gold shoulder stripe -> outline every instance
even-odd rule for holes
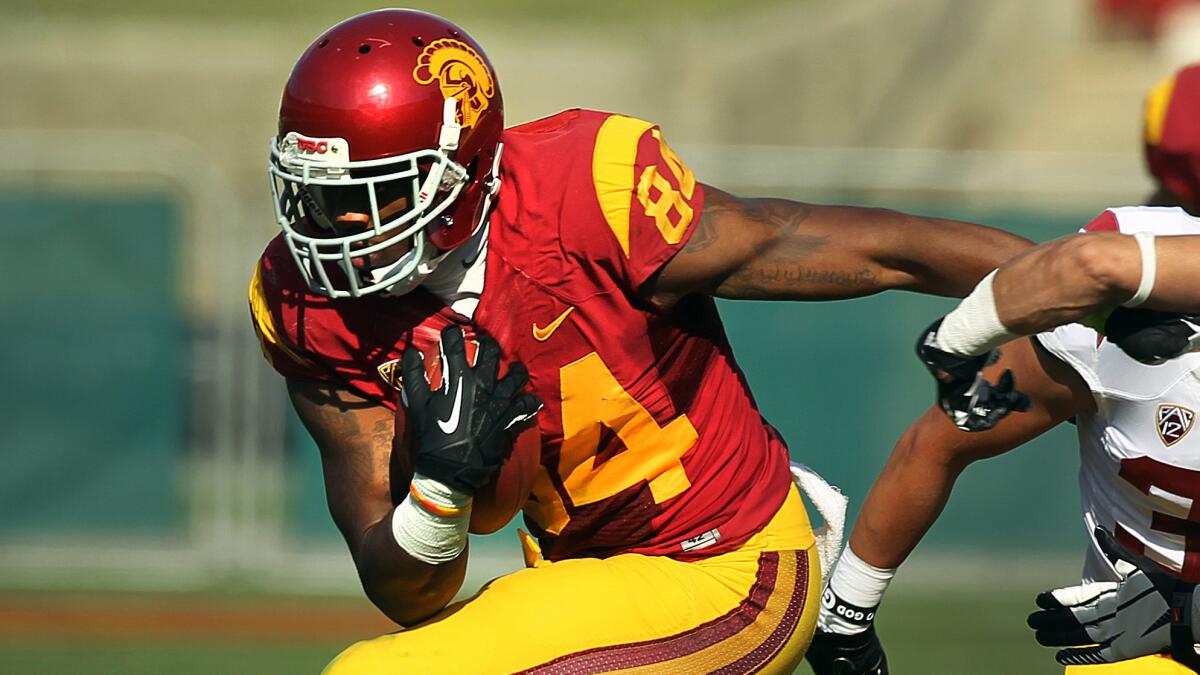
[[[1163,136],[1167,113],[1177,78],[1173,76],[1159,83],[1148,93],[1145,104],[1145,141],[1151,145],[1158,145],[1161,141]]]
[[[306,367],[312,367],[312,363],[298,354],[289,347],[281,339],[268,307],[263,288],[262,269],[261,259],[256,266],[255,271],[249,286],[249,302],[256,332],[259,338],[262,351],[268,362],[274,364],[268,344],[281,351],[296,363]]]
[[[629,256],[630,207],[636,186],[635,168],[639,138],[654,125],[645,121],[613,114],[605,120],[597,135],[593,157],[593,180],[598,200],[607,223],[618,241],[625,256]]]

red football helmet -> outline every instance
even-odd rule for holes
[[[1144,123],[1145,157],[1150,171],[1159,185],[1181,200],[1188,210],[1200,209],[1200,62],[1184,68],[1152,89],[1146,97]]]
[[[271,140],[270,173],[277,218],[299,268],[313,290],[331,297],[355,297],[379,291],[407,293],[435,268],[443,253],[465,242],[482,225],[498,186],[499,140],[503,127],[502,96],[492,67],[480,46],[456,25],[433,15],[413,10],[384,9],[355,16],[334,26],[309,46],[296,63],[282,95],[278,135]],[[370,257],[404,242],[409,248],[399,259],[372,267]],[[337,218],[347,212],[370,216],[370,227],[349,231]]]

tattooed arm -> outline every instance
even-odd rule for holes
[[[439,611],[451,600],[462,584],[467,560],[466,550],[451,562],[434,566],[414,559],[396,543],[391,526],[396,494],[402,497],[407,491],[412,469],[398,463],[407,455],[401,446],[392,451],[396,413],[350,392],[327,384],[289,379],[287,387],[294,407],[320,449],[328,504],[334,520],[347,542],[367,596],[387,616],[401,625],[413,625]]]
[[[863,296],[889,289],[903,289],[932,294],[962,297],[971,290],[980,278],[1031,244],[1028,240],[996,229],[955,221],[918,217],[882,209],[813,205],[772,198],[739,198],[705,185],[705,207],[689,241],[642,290],[658,305],[669,306],[690,292],[736,299],[832,300]]]

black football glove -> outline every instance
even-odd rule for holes
[[[1099,546],[1125,576],[1121,582],[1098,582],[1047,591],[1037,595],[1036,603],[1042,609],[1028,616],[1028,625],[1035,630],[1037,641],[1044,646],[1067,647],[1056,652],[1056,660],[1062,665],[1085,665],[1107,663],[1158,653],[1170,653],[1173,659],[1200,673],[1200,661],[1194,649],[1193,611],[1195,584],[1183,582],[1146,558],[1132,553],[1119,544],[1107,530],[1098,527],[1094,533]]]
[[[486,484],[502,464],[511,445],[509,429],[518,423],[533,417],[542,405],[537,397],[524,391],[529,373],[522,363],[511,364],[505,377],[497,380],[501,350],[494,339],[481,335],[476,338],[478,345],[474,367],[467,363],[463,330],[457,326],[448,326],[441,332],[442,386],[436,390],[430,389],[421,352],[411,347],[405,350],[402,361],[403,389],[409,420],[414,427],[417,451],[415,468],[418,473],[437,480],[465,494],[473,495]]]
[[[817,629],[805,657],[815,675],[889,675],[886,656],[872,624],[863,632],[847,635],[829,632]]]
[[[1134,359],[1150,365],[1157,365],[1200,347],[1200,315],[1185,315],[1133,308],[1118,307],[1105,319],[1104,330],[1106,338],[1114,343]]]
[[[936,348],[936,336],[942,322],[939,318],[924,331],[917,343],[916,349],[917,355],[937,381],[937,400],[942,409],[958,428],[970,432],[988,430],[1012,411],[1023,412],[1029,408],[1030,400],[1026,395],[1015,389],[1012,371],[1007,369],[994,385],[983,378],[982,369],[999,358],[1000,350],[992,350],[987,354],[976,356],[960,356]]]

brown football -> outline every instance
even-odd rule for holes
[[[535,419],[521,425],[515,432],[511,454],[489,484],[485,485],[474,497],[471,514],[470,532],[474,534],[489,534],[497,531],[510,522],[522,508],[530,493],[540,463],[541,440]]]
[[[475,534],[490,534],[504,527],[521,509],[529,496],[540,463],[541,441],[535,418],[513,429],[513,442],[510,454],[490,483],[481,488],[473,500],[469,532]],[[393,454],[391,467],[393,499],[401,501],[407,493],[415,462],[414,448],[401,405],[395,418],[395,439],[409,439],[408,443],[393,442]],[[431,348],[424,349],[427,375],[432,387],[437,388],[441,382],[440,361],[437,357],[437,348],[435,343]],[[470,339],[473,331],[468,326],[466,348],[468,360],[474,362],[476,343]],[[502,364],[500,376],[508,370]]]

